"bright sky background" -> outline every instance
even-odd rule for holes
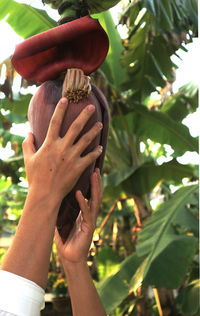
[[[200,79],[199,72],[197,66],[199,63],[199,42],[196,38],[193,43],[187,45],[188,53],[182,51],[178,52],[182,60],[182,61],[175,57],[173,60],[179,67],[176,73],[176,81],[173,86],[174,92],[178,91],[178,88],[191,81],[193,81],[199,84]],[[15,45],[23,40],[21,37],[19,37],[5,21],[1,21],[0,24],[1,46],[0,53],[0,62],[1,62],[11,55],[12,55],[14,51]],[[199,121],[200,109],[195,113],[190,115],[182,122],[189,127],[191,135],[195,137],[199,135]],[[186,164],[190,162],[194,163],[199,164],[199,156],[195,153],[186,153],[183,157],[179,158],[179,162]],[[29,129],[28,124],[19,125],[15,125],[10,131],[14,133],[22,136],[26,136]],[[44,8],[41,0],[18,0],[18,2],[25,2],[23,3],[34,5],[40,8]],[[0,158],[5,159],[14,153],[10,148],[9,144],[6,149],[1,149]],[[111,9],[111,13],[116,24],[117,22],[117,18],[120,11],[121,6],[119,3],[117,6]],[[57,20],[59,19],[59,15],[54,10],[50,9],[46,4],[45,8],[50,16]],[[125,30],[121,25],[118,29],[120,33],[123,38],[125,37]],[[161,158],[160,163],[165,162]]]

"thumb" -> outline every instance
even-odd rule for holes
[[[27,138],[23,141],[22,145],[24,156],[24,160],[25,160],[29,157],[33,155],[36,151],[34,144],[34,137],[33,133],[29,132]]]
[[[56,226],[54,236],[54,240],[56,244],[58,250],[60,250],[61,245],[62,241],[61,238],[57,229],[57,228]]]

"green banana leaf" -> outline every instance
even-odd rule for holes
[[[12,181],[12,182],[17,184],[21,175],[18,169],[24,165],[24,161],[22,156],[18,156],[20,157],[16,157],[6,160],[5,161],[0,159],[0,173],[3,169],[3,174],[7,177],[11,177]]]
[[[116,270],[119,270],[119,259],[117,256],[117,255],[111,247],[105,247],[101,248],[97,256],[97,264],[98,276],[100,281],[105,278],[111,275],[111,274],[113,275]]]
[[[114,170],[122,170],[127,168],[131,166],[132,164],[132,160],[129,146],[127,134],[125,130],[114,129],[112,125],[112,123],[110,123],[109,131],[108,144],[106,152],[106,156],[105,165],[109,164],[109,169]]]
[[[13,101],[8,98],[3,99],[1,103],[2,108],[3,108],[6,110],[10,110],[12,113],[17,114],[21,116],[26,118],[27,114],[28,106],[32,97],[32,94],[29,94],[25,95],[19,94],[18,97],[18,99],[13,100]],[[19,123],[15,121],[17,120],[12,120],[16,123]],[[20,123],[22,123],[21,121]]]
[[[120,63],[120,59],[124,48],[123,47],[121,38],[117,30],[113,20],[110,12],[108,11],[102,13],[93,15],[94,18],[98,18],[99,21],[102,26],[107,33],[109,38],[109,49],[108,54],[105,61],[104,62],[101,67],[102,70],[105,74],[110,83],[118,90],[124,78],[124,74],[125,70],[122,67]]]
[[[156,16],[157,12],[156,11],[156,7],[154,1],[155,0],[144,0],[144,4],[148,11],[155,16]]]
[[[174,81],[173,67],[177,68],[171,60],[171,56],[180,48],[184,49],[182,44],[184,41],[184,35],[188,34],[189,38],[192,40],[191,32],[197,34],[197,26],[196,22],[198,17],[198,12],[195,0],[191,1],[184,0],[180,6],[179,1],[169,0],[140,0],[131,4],[122,17],[121,20],[127,24],[129,31],[129,37],[125,44],[125,50],[121,61],[123,66],[126,67],[125,78],[121,86],[122,90],[127,90],[132,89],[134,93],[134,99],[141,103],[154,91],[157,91],[158,87],[164,87],[166,83],[166,79],[170,81]],[[183,28],[183,19],[185,22]]]
[[[0,128],[0,133],[2,137],[2,144],[1,142],[2,147],[6,147],[6,146],[9,141],[12,145],[12,143],[15,143],[19,144],[19,149],[20,153],[22,151],[21,146],[24,139],[24,137],[16,135],[11,133],[7,130],[2,129],[4,128]]]
[[[195,216],[191,211],[194,206],[198,208],[198,184],[184,187],[177,191],[171,199],[161,205],[158,211],[154,213],[151,219],[147,220],[143,230],[139,233],[138,240],[138,244],[136,250],[137,255],[142,257],[146,256],[146,259],[134,276],[132,280],[132,285],[134,288],[139,285],[138,280],[143,283],[157,287],[165,287],[170,289],[177,288],[185,276],[192,261],[197,248],[197,244],[198,238],[193,235],[190,228],[191,216],[194,216],[196,220],[196,224],[198,227],[198,215]],[[183,211],[185,214],[185,225],[189,229],[184,233],[177,229],[176,230],[178,216],[180,218]],[[185,212],[185,208],[187,208],[187,213]],[[182,225],[179,223],[178,228]]]
[[[109,313],[113,310],[128,296],[129,292],[129,284],[133,274],[134,274],[143,261],[143,258],[139,257],[134,253],[127,258],[121,263],[119,271],[113,275],[110,276],[104,279],[100,282],[96,284],[98,293],[99,293],[102,302],[107,312],[108,313]]]
[[[169,97],[167,101],[162,105],[161,112],[163,112],[167,114],[174,120],[178,122],[182,121],[188,114],[195,112],[198,106],[198,87],[195,83],[191,82],[190,82],[179,89],[178,93]]]
[[[153,161],[142,164],[129,178],[124,181],[121,185],[123,189],[126,193],[129,196],[133,194],[140,196],[147,193],[151,192],[159,182],[167,181],[172,182],[177,185],[181,183],[183,178],[187,177],[190,178],[194,177],[194,172],[195,174],[194,168],[188,165],[183,165],[178,163],[175,159],[169,162],[165,163],[161,165],[156,165]]]
[[[183,3],[183,5],[185,9],[189,14],[191,21],[193,21],[195,28],[199,29],[198,28],[198,13],[197,15],[198,9],[198,2],[197,0],[193,0],[187,1],[189,0],[184,0]]]
[[[198,151],[198,140],[190,135],[188,127],[187,127],[179,122],[177,122],[170,118],[167,114],[157,111],[147,110],[149,109],[145,106],[134,103],[134,98],[130,98],[128,102],[131,108],[134,112],[130,113],[125,116],[126,121],[130,131],[134,134],[145,139],[149,138],[154,141],[163,144],[169,144],[180,155],[184,154],[187,151]],[[123,129],[120,117],[119,116],[114,118],[113,123],[114,127]]]
[[[34,35],[45,31],[58,25],[52,18],[51,19],[48,15],[44,10],[36,9],[29,5],[19,3],[12,0],[0,0],[0,20],[6,18],[6,22],[10,25],[17,34],[25,39]]]
[[[103,177],[104,198],[105,200],[121,198],[125,198],[129,197],[133,195],[141,196],[152,191],[156,185],[162,181],[170,181],[176,184],[180,184],[183,178],[187,177],[190,178],[194,177],[195,170],[191,166],[179,164],[175,159],[171,161],[160,165],[156,165],[154,161],[144,163],[140,166],[136,167],[130,167],[123,170],[118,171]]]
[[[200,284],[199,279],[196,279],[189,283],[179,294],[176,300],[178,308],[179,311],[185,315],[189,315],[187,316],[194,315],[199,315],[200,309],[199,302],[199,298]]]
[[[123,169],[119,171],[114,172],[106,176],[103,176],[102,180],[102,184],[103,188],[104,189],[109,186],[114,187],[118,186],[120,184],[132,175],[137,168],[137,167],[133,166],[135,167],[129,167],[125,169]]]

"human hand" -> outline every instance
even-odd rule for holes
[[[70,234],[64,244],[56,227],[55,234],[55,240],[57,248],[63,263],[69,264],[70,263],[79,263],[87,260],[87,257],[96,225],[96,221],[100,204],[102,200],[102,191],[101,178],[99,169],[95,169],[95,172],[91,176],[91,198],[88,202],[82,195],[81,191],[76,191],[76,198],[79,204],[81,211]]]
[[[60,137],[59,134],[64,115],[67,108],[67,98],[62,98],[58,104],[51,119],[46,138],[43,144],[37,152],[34,146],[34,137],[32,133],[29,133],[28,138],[23,143],[23,147],[24,159],[29,187],[29,191],[34,192],[35,196],[41,198],[45,197],[52,198],[52,197],[58,201],[61,202],[65,195],[69,193],[76,183],[84,170],[99,157],[102,152],[102,147],[99,146],[83,157],[80,156],[94,138],[100,133],[102,127],[102,123],[98,122],[85,134],[74,144],[75,140],[89,119],[95,111],[95,107],[92,105],[87,106],[80,114],[72,124],[63,138]]]

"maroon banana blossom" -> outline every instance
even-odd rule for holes
[[[59,74],[64,71],[71,68],[77,68],[82,69],[86,76],[88,75],[100,67],[106,56],[108,51],[109,43],[107,35],[99,23],[97,19],[94,19],[89,16],[85,16],[76,20],[61,25],[27,39],[23,42],[17,45],[14,54],[12,58],[12,62],[17,72],[25,79],[30,81],[43,82],[49,80],[56,79]]]
[[[107,35],[97,20],[88,16],[86,16],[59,26],[34,36],[17,45],[12,60],[14,66],[17,72],[26,80],[40,82],[44,82],[33,97],[29,106],[28,117],[35,140],[37,151],[44,141],[48,129],[49,123],[55,109],[55,107],[62,95],[63,86],[63,75],[68,69],[75,68],[82,69],[85,75],[88,75],[99,67],[102,63],[107,55],[109,44]],[[91,103],[95,105],[96,111],[84,128],[79,137],[88,131],[97,121],[101,121],[104,127],[100,135],[88,146],[83,155],[85,155],[99,145],[103,145],[103,152],[100,158],[86,169],[81,176],[74,188],[63,200],[59,212],[57,222],[58,230],[63,240],[66,240],[72,228],[79,213],[79,207],[75,197],[75,190],[81,190],[85,197],[90,198],[90,185],[89,180],[91,174],[97,166],[102,172],[108,133],[109,118],[107,101],[101,91],[92,84],[92,92],[77,103],[70,102],[66,112],[60,133],[62,138],[73,121],[83,109],[86,106]]]

